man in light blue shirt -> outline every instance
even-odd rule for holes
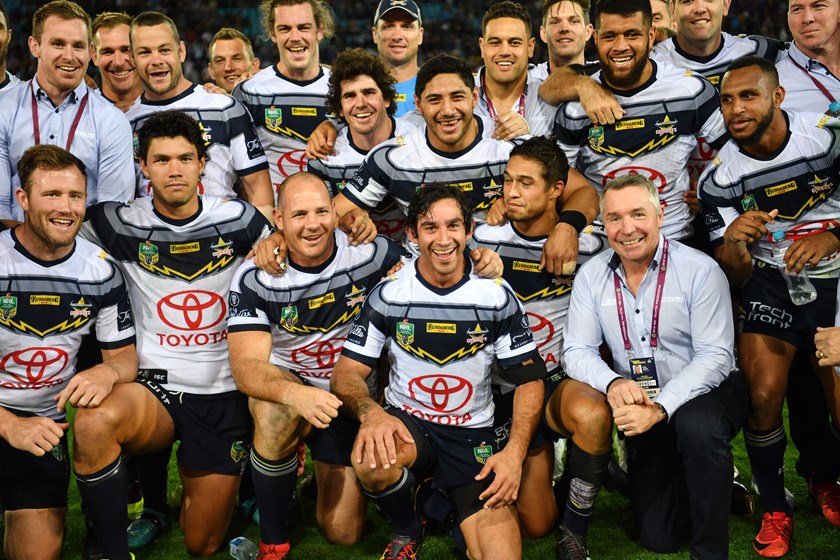
[[[742,375],[735,369],[733,319],[726,276],[711,258],[678,242],[666,240],[660,233],[663,215],[656,187],[641,175],[625,175],[607,183],[601,199],[601,211],[611,249],[584,263],[576,276],[565,332],[563,360],[570,377],[587,383],[606,394],[616,424],[627,440],[631,499],[643,546],[657,552],[675,552],[684,544],[682,535],[691,530],[691,558],[725,558],[728,554],[728,512],[731,498],[733,462],[729,441],[738,433],[745,417],[746,395]],[[603,361],[598,348],[605,341],[612,355],[613,367]]]
[[[33,31],[29,41],[30,51],[38,60],[36,76],[31,80],[18,85],[0,97],[0,218],[22,220],[23,212],[13,194],[21,185],[15,166],[25,150],[33,145],[52,144],[65,148],[84,162],[87,172],[87,202],[89,206],[100,201],[126,201],[132,199],[135,187],[131,130],[124,114],[99,95],[91,95],[92,91],[83,81],[90,59],[90,18],[77,3],[57,0],[40,7],[33,16]]]

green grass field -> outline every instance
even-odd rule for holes
[[[643,550],[638,542],[628,500],[617,492],[602,491],[599,496],[589,536],[590,556],[596,560],[637,560],[659,558],[689,559],[688,551],[666,556],[653,554]],[[385,519],[370,506],[367,515],[367,529],[361,542],[353,547],[337,547],[328,543],[318,531],[315,521],[314,502],[303,499],[301,514],[293,526],[291,560],[313,559],[324,560],[339,559],[350,560],[379,558],[390,533]],[[791,444],[786,455],[787,471],[787,485],[797,498],[795,517],[797,522],[791,554],[786,557],[792,560],[831,560],[840,558],[840,530],[826,522],[808,498],[805,482],[794,473],[795,450]],[[730,557],[734,559],[758,559],[750,544],[759,523],[759,513],[748,519],[730,517]],[[76,486],[71,482],[69,511],[63,558],[70,560],[81,557],[84,529]],[[189,558],[183,546],[182,534],[176,523],[172,530],[152,545],[136,553],[138,560],[161,560]],[[445,560],[462,558],[447,535],[432,535],[427,538],[419,555],[423,559]],[[526,559],[553,559],[553,538],[524,542],[523,555]],[[257,528],[235,513],[229,537],[243,535],[255,541],[259,538]],[[734,443],[735,460],[744,482],[749,481],[750,471],[740,434]],[[212,557],[216,559],[230,558],[226,549]],[[170,470],[171,485],[177,481],[177,475],[173,466]]]

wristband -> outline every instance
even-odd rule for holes
[[[558,223],[565,223],[571,225],[575,230],[579,235],[587,225],[587,220],[584,214],[578,211],[572,210],[565,210],[560,213],[558,219]]]
[[[834,236],[839,240],[840,240],[840,227],[836,227],[826,230]]]

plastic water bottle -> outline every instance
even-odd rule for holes
[[[237,560],[255,560],[259,552],[259,548],[258,545],[244,537],[240,536],[231,540],[229,544],[230,548],[230,556]]]
[[[804,270],[798,274],[791,271],[786,270],[784,258],[788,248],[792,245],[793,241],[785,237],[785,231],[775,231],[772,235],[772,252],[774,260],[779,267],[780,272],[785,279],[792,302],[796,305],[805,305],[815,300],[817,296],[816,290],[808,278],[807,274]]]

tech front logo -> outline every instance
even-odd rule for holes
[[[60,348],[48,347],[34,347],[13,352],[3,357],[0,361],[0,387],[15,389],[35,389],[48,388],[61,384],[64,380],[58,377],[68,364],[69,360],[68,354]]]
[[[158,316],[164,325],[181,332],[168,334],[164,333],[157,333],[160,344],[172,347],[183,346],[202,346],[223,341],[226,337],[226,330],[211,332],[205,332],[222,324],[227,314],[227,307],[224,298],[215,293],[202,290],[188,290],[170,294],[159,301],[157,307]]]

